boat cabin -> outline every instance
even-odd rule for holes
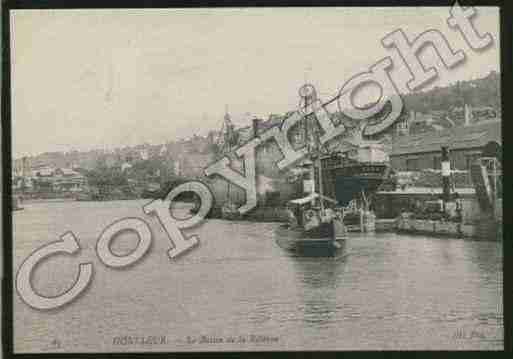
[[[303,227],[304,225],[304,216],[305,212],[315,206],[316,203],[314,202],[318,200],[318,195],[314,194],[309,195],[309,196],[302,198],[291,200],[288,202],[288,206],[296,220],[297,221],[297,225]]]
[[[309,227],[318,226],[321,222],[330,221],[333,217],[334,213],[332,209],[328,208],[325,209],[324,213],[321,213],[321,207],[320,203],[321,199],[327,204],[335,205],[337,203],[335,200],[325,196],[321,196],[317,193],[313,193],[305,197],[288,201],[288,206],[294,218],[291,218],[291,221],[297,221],[297,225],[301,227]]]

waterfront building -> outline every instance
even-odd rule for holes
[[[56,168],[50,165],[42,164],[38,165],[35,165],[31,167],[31,171],[30,176],[33,177],[38,177],[47,178],[52,177],[54,172]]]
[[[418,135],[405,136],[397,138],[392,145],[392,149],[389,155],[392,167],[398,171],[419,171],[429,169],[441,170],[441,146],[448,146],[450,150],[451,168],[459,170],[469,170],[472,162],[483,155],[485,148],[500,148],[502,144],[501,129],[501,121],[487,121],[473,125],[457,127]]]
[[[132,168],[132,164],[127,161],[121,164],[121,171],[124,172],[124,171],[129,169]]]
[[[53,172],[51,180],[53,189],[56,192],[78,192],[83,190],[86,184],[86,179],[84,176],[70,168],[58,168]]]
[[[13,177],[25,177],[30,175],[30,168],[29,164],[28,157],[24,156],[24,157],[17,159],[14,160],[12,165]]]

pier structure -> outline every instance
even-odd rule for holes
[[[467,237],[478,239],[502,239],[502,210],[500,161],[495,157],[481,157],[474,162],[471,167],[471,174],[474,188],[459,188],[455,192],[450,177],[451,173],[449,151],[445,145],[442,149],[442,174],[441,187],[435,188],[403,188],[392,191],[377,191],[376,204],[378,215],[387,216],[397,216],[396,229],[404,232]]]
[[[473,164],[471,168],[471,174],[475,189],[479,205],[483,211],[491,213],[494,218],[500,218],[501,215],[499,207],[501,202],[499,190],[499,186],[501,175],[500,164],[496,157],[482,157]]]
[[[502,187],[500,166],[502,137],[500,119],[471,124],[467,121],[465,125],[430,133],[398,137],[393,143],[390,158],[392,167],[396,172],[396,182],[395,189],[390,191],[377,191],[375,199],[375,209],[378,217],[399,218],[397,225],[398,229],[415,232],[438,234],[443,233],[466,237],[481,238],[501,238],[502,201],[501,197]]]

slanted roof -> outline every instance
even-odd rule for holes
[[[39,175],[40,176],[52,176],[54,171],[54,169],[52,168],[48,168],[44,167],[46,168],[42,168],[36,171]]]
[[[59,169],[64,176],[70,176],[77,175],[79,174],[72,169],[70,168],[59,168]]]
[[[308,203],[319,196],[317,193],[315,193],[303,198],[293,199],[295,200],[290,200],[289,203],[300,205],[303,205]]]
[[[472,125],[453,128],[434,132],[411,136],[399,137],[392,145],[392,150],[389,156],[394,156],[406,154],[433,152],[439,152],[442,145],[447,145],[450,150],[472,148],[477,148],[485,146],[488,142],[493,141],[502,144],[501,129],[501,121],[487,121]]]

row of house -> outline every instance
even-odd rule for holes
[[[138,161],[142,161],[158,157],[165,157],[182,156],[192,153],[204,153],[208,151],[215,135],[215,131],[211,131],[207,136],[199,136],[195,135],[187,139],[181,139],[177,141],[172,141],[162,144],[143,144],[110,149],[98,149],[87,151],[47,152],[33,156],[25,156],[14,160],[12,164],[13,172],[13,176],[28,176],[30,172],[39,167],[49,166],[53,168],[81,168],[90,170],[96,167],[100,159],[109,167],[125,165],[125,167]]]
[[[400,136],[403,135],[412,135],[442,130],[455,127],[474,125],[483,122],[498,121],[500,117],[496,110],[489,106],[475,107],[467,104],[463,107],[455,107],[448,111],[432,111],[425,113],[413,111],[409,111],[406,115],[401,116],[395,124],[395,134]]]
[[[31,169],[29,173],[25,170],[24,176],[13,176],[13,190],[23,189],[28,191],[41,190],[56,192],[81,192],[87,187],[87,179],[80,173],[70,168],[55,168],[48,166],[42,166]]]
[[[419,171],[425,169],[441,169],[441,145],[448,145],[451,151],[452,169],[468,170],[474,159],[482,155],[487,146],[498,147],[502,146],[501,129],[501,120],[496,120],[480,122],[470,121],[468,116],[464,126],[457,126],[419,134],[411,134],[411,127],[418,123],[433,124],[421,115],[410,112],[399,119],[392,129],[394,135],[387,152],[393,169],[400,171]],[[123,171],[131,168],[133,164],[140,160],[157,159],[170,169],[173,174],[184,177],[201,177],[205,167],[216,160],[219,154],[212,153],[212,147],[220,137],[219,133],[211,132],[207,137],[198,136],[161,145],[141,145],[121,150],[113,150],[107,153],[99,151],[96,158],[104,158],[108,166],[119,166]],[[13,179],[17,179],[15,185],[31,188],[33,180],[43,183],[50,183],[54,191],[81,191],[86,184],[85,177],[75,170],[73,166],[58,166],[46,165],[26,157],[13,162]],[[284,177],[276,165],[276,160],[282,156],[279,147],[272,141],[267,141],[257,150],[257,173],[264,178],[272,179],[270,187],[278,188]],[[285,116],[270,116],[268,120],[254,120],[252,124],[236,130],[238,134],[238,145],[262,133],[266,130],[281,123]],[[302,126],[291,128],[290,137],[293,147],[301,147],[306,139]],[[237,158],[233,158],[233,169],[242,170],[242,163],[237,163]],[[347,139],[337,145],[346,146]],[[229,115],[225,121],[230,121]]]

